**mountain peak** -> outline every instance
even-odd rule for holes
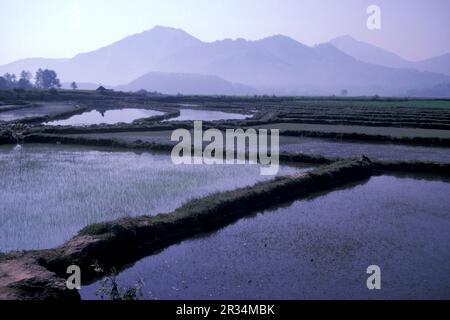
[[[175,83],[182,80],[183,87],[188,76],[179,76],[180,72],[200,75],[210,74],[232,83],[238,83],[262,89],[270,88],[279,92],[293,92],[297,90],[304,92],[336,92],[344,87],[350,89],[353,94],[372,94],[374,89],[379,94],[396,94],[412,88],[423,88],[450,82],[450,78],[443,75],[397,69],[403,66],[442,73],[447,71],[450,63],[445,55],[434,60],[412,65],[400,57],[369,44],[354,39],[350,36],[342,36],[329,43],[313,47],[305,45],[287,36],[278,34],[260,40],[250,41],[242,39],[205,42],[199,40],[180,29],[158,25],[147,31],[130,36],[100,49],[78,55],[73,58],[61,61],[36,59],[21,61],[0,68],[0,74],[8,72],[19,73],[23,70],[36,70],[43,67],[55,70],[62,81],[69,82],[74,81],[96,83],[100,82],[117,85],[131,82],[150,72],[162,72],[179,74],[173,75],[151,74],[153,81],[151,87],[158,88],[158,82],[168,78]],[[217,79],[196,76],[192,84],[200,85]],[[196,92],[193,87],[184,87],[187,92]],[[386,68],[379,65],[394,67]],[[205,90],[201,92],[215,92]]]
[[[152,28],[141,33],[141,34],[148,35],[169,36],[183,36],[187,37],[194,38],[194,37],[182,29],[158,25],[157,25]]]
[[[262,39],[263,40],[271,41],[286,42],[295,42],[300,43],[291,37],[280,34],[276,34]]]
[[[159,25],[155,25],[154,27],[146,31],[149,32],[153,31],[156,32],[181,32],[185,33],[185,31],[181,29],[172,27],[165,26]]]
[[[358,40],[349,35],[345,35],[336,38],[330,41],[330,43],[343,52],[363,62],[389,67],[398,68],[408,68],[410,63],[410,62],[404,59],[398,55],[381,48],[369,43]]]
[[[307,50],[311,48],[310,47],[288,36],[277,34],[279,35],[275,35],[264,38],[260,40],[256,41],[257,42],[264,44],[268,44],[279,48],[294,48],[303,50]]]

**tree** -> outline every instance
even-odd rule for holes
[[[77,84],[74,80],[74,82],[72,82],[70,86],[71,86],[72,89],[75,90],[78,88]]]
[[[15,74],[5,73],[7,74],[4,74],[0,81],[0,88],[5,89],[11,89],[16,87],[17,83],[16,79],[17,79]]]
[[[341,95],[343,96],[347,96],[348,94],[348,90],[347,89],[343,89],[342,91],[341,89]]]
[[[21,79],[24,79],[30,81],[32,76],[31,72],[24,70],[23,70],[20,75]]]
[[[6,73],[3,77],[6,81],[6,87],[9,88],[14,88],[16,86],[16,82],[17,78],[15,74]]]
[[[8,89],[8,83],[4,77],[0,77],[0,89]]]
[[[30,72],[23,70],[21,73],[20,78],[17,84],[17,87],[23,89],[28,89],[32,88],[31,78],[32,76]]]
[[[52,89],[60,88],[61,86],[60,81],[57,77],[57,75],[55,71],[47,69],[43,70],[41,68],[36,72],[35,81],[36,87],[44,89],[49,89],[54,88]]]

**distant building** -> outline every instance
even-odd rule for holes
[[[113,92],[113,90],[112,89],[108,89],[104,88],[106,87],[100,86],[96,89],[97,92],[102,93]]]

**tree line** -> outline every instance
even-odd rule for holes
[[[34,77],[34,84],[33,81],[33,77],[31,72],[23,70],[20,74],[19,79],[15,74],[7,73],[0,77],[0,89],[30,89],[34,88],[43,89],[57,89],[61,87],[61,84],[56,72],[54,70],[44,69],[39,68]],[[74,87],[74,83],[72,83],[72,87]]]

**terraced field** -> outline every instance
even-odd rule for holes
[[[352,98],[151,96],[119,92],[62,91],[50,92],[35,90],[23,92],[0,91],[0,169],[0,183],[4,192],[0,195],[0,251],[19,249],[47,249],[0,254],[0,297],[32,298],[37,296],[81,299],[80,293],[65,290],[66,265],[77,264],[83,269],[84,284],[112,274],[114,269],[124,272],[118,277],[130,286],[141,274],[150,281],[145,298],[286,298],[368,298],[356,285],[324,292],[329,281],[341,288],[340,278],[355,284],[366,276],[364,268],[382,258],[391,269],[387,274],[387,290],[374,298],[406,298],[408,283],[415,283],[412,298],[449,298],[450,290],[441,284],[448,280],[448,204],[445,197],[449,187],[450,167],[450,101],[367,98]],[[192,132],[195,119],[203,119],[204,129],[279,129],[282,169],[279,177],[263,178],[258,175],[260,164],[244,167],[174,165],[169,155],[175,142],[170,140],[173,130],[182,128]],[[154,116],[130,119],[129,123],[101,123],[102,117],[78,127],[66,120],[83,113],[105,112],[120,110],[156,110]],[[102,285],[98,282],[80,292],[84,298],[96,298],[95,291]],[[416,273],[427,279],[426,283],[417,278],[411,263],[420,265],[433,274]],[[205,252],[214,251],[223,244],[223,250],[205,260]],[[319,270],[326,270],[333,278],[316,276]],[[191,267],[175,266],[181,261],[191,263]],[[255,287],[264,288],[259,296],[254,295]],[[125,272],[125,267],[138,261],[137,265]],[[45,125],[57,119],[61,125]],[[42,286],[32,286],[38,281]]]
[[[278,129],[282,132],[291,131],[321,132],[325,133],[348,134],[362,134],[376,136],[376,135],[385,136],[389,136],[397,138],[401,138],[405,137],[409,138],[413,138],[417,137],[422,138],[437,138],[450,139],[450,130],[427,129],[417,128],[379,127],[347,125],[330,125],[316,124],[294,123],[284,123],[274,122],[264,125],[253,126],[257,128]]]

